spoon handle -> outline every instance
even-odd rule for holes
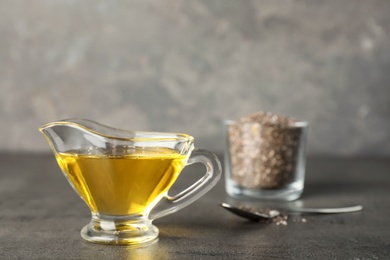
[[[341,213],[346,213],[360,211],[364,208],[363,207],[362,205],[358,205],[354,206],[347,207],[331,208],[304,208],[296,207],[288,208],[287,211],[293,212],[312,213],[324,214]]]

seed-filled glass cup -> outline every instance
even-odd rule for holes
[[[234,198],[291,201],[299,198],[303,192],[305,175],[306,151],[306,143],[308,123],[304,121],[294,121],[285,125],[269,124],[265,124],[258,122],[244,122],[229,120],[224,121],[225,149],[224,153],[225,167],[225,185],[227,193]]]
[[[142,246],[150,244],[156,241],[158,237],[158,228],[151,224],[153,220],[170,214],[188,205],[198,199],[215,185],[221,176],[221,164],[215,155],[205,150],[194,149],[193,138],[186,134],[133,131],[126,131],[102,125],[92,121],[81,119],[70,119],[50,123],[39,128],[51,146],[61,170],[70,184],[91,210],[92,216],[92,221],[81,230],[81,236],[87,241],[106,244],[120,244],[134,246]],[[204,176],[191,186],[175,196],[169,196],[168,191],[175,182],[183,168],[194,163],[203,163],[206,167],[206,172]]]

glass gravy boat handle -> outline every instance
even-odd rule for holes
[[[163,197],[161,201],[152,209],[149,215],[149,219],[153,220],[168,215],[177,211],[181,209],[195,201],[202,196],[212,188],[217,183],[221,176],[222,171],[221,164],[216,155],[206,150],[199,149],[195,149],[192,153],[187,162],[186,167],[193,164],[198,163],[203,163],[206,167],[206,171],[205,175],[196,182],[189,187],[178,194],[174,196],[168,196]]]

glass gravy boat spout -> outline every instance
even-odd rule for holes
[[[59,166],[70,184],[90,208],[92,215],[92,221],[81,230],[81,236],[90,242],[139,246],[146,245],[156,241],[158,237],[158,228],[151,224],[153,220],[175,212],[193,202],[204,194],[216,184],[221,175],[221,166],[217,157],[209,151],[194,149],[194,138],[186,134],[137,131],[127,131],[106,126],[89,120],[79,119],[70,119],[50,123],[43,126],[39,129],[45,136],[53,151]],[[174,197],[168,195],[169,190],[176,180],[183,168],[194,163],[203,163],[206,167],[206,174],[194,184]]]

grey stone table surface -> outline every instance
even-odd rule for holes
[[[79,233],[81,228],[89,222],[90,212],[67,183],[60,171],[52,155],[42,154],[34,154],[0,153],[0,259],[390,259],[390,159],[383,158],[308,158],[305,190],[301,199],[290,203],[308,206],[338,206],[360,204],[364,205],[364,210],[356,213],[329,215],[290,215],[286,224],[250,222],[230,214],[219,206],[220,201],[260,206],[261,202],[234,201],[225,194],[223,179],[208,193],[196,202],[178,212],[155,221],[160,231],[159,241],[147,247],[135,249],[123,246],[110,246],[93,244],[83,241]],[[174,188],[178,190],[199,176],[197,167],[185,169]]]

